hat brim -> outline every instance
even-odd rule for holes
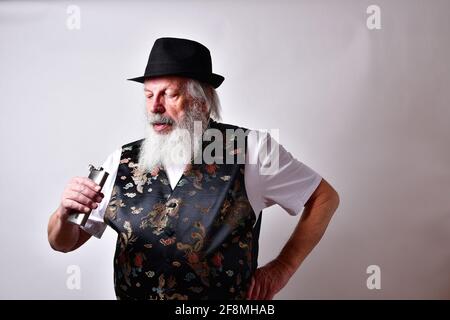
[[[176,72],[174,73],[157,73],[149,74],[139,77],[127,79],[128,80],[138,82],[143,84],[146,79],[167,76],[180,76],[190,78],[204,82],[210,84],[215,88],[217,88],[221,85],[225,78],[222,76],[214,73],[208,74],[203,74],[188,72]]]

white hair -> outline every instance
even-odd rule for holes
[[[216,91],[213,86],[193,79],[188,79],[185,84],[186,93],[193,99],[197,102],[201,103],[205,103],[210,116],[213,120],[220,121],[221,119],[221,110],[220,101]]]

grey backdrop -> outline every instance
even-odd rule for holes
[[[341,203],[325,236],[277,298],[292,299],[311,299],[450,298],[450,152],[449,148],[450,126],[449,90],[450,74],[449,1],[356,1],[194,1],[112,2],[94,1],[0,2],[0,35],[1,177],[2,229],[0,235],[0,298],[51,299],[114,299],[112,269],[115,235],[110,228],[101,240],[93,239],[76,252],[65,254],[52,251],[47,243],[46,230],[48,218],[58,205],[64,186],[72,176],[86,174],[88,162],[101,163],[116,147],[143,136],[143,87],[124,79],[142,74],[152,43],[159,36],[185,37],[199,40],[212,50],[214,71],[227,77],[218,91],[222,101],[224,121],[252,128],[279,128],[281,143],[297,158],[317,171],[333,185],[341,196]],[[259,262],[264,264],[277,254],[298,220],[276,206],[264,211]],[[371,3],[381,7],[381,30],[368,30],[366,9]],[[368,290],[366,267],[377,264],[381,269],[381,290]],[[69,290],[66,285],[69,265],[78,265],[81,271],[81,290]],[[69,30],[66,24],[69,15],[66,11],[70,4],[81,8],[81,30]]]

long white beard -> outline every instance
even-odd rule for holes
[[[156,167],[162,166],[164,168],[176,166],[184,166],[189,163],[202,152],[202,141],[204,130],[206,129],[209,119],[200,109],[199,105],[188,106],[183,118],[179,123],[173,122],[172,129],[169,133],[165,134],[157,133],[153,128],[151,122],[162,117],[151,114],[147,116],[146,135],[141,147],[138,166],[140,170],[150,172]]]

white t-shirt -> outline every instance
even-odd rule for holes
[[[268,134],[250,134],[248,138],[244,179],[248,199],[257,217],[262,210],[275,204],[280,206],[291,215],[296,215],[300,213],[306,203],[323,178],[311,168],[296,159]],[[107,226],[103,219],[107,207],[109,202],[119,166],[122,149],[119,148],[110,154],[102,166],[109,175],[103,187],[104,198],[97,208],[93,209],[83,229],[95,237],[100,238]],[[184,167],[174,167],[172,168],[165,168],[170,184],[173,190],[182,176]],[[267,174],[264,170],[274,162],[278,153],[278,169]]]

